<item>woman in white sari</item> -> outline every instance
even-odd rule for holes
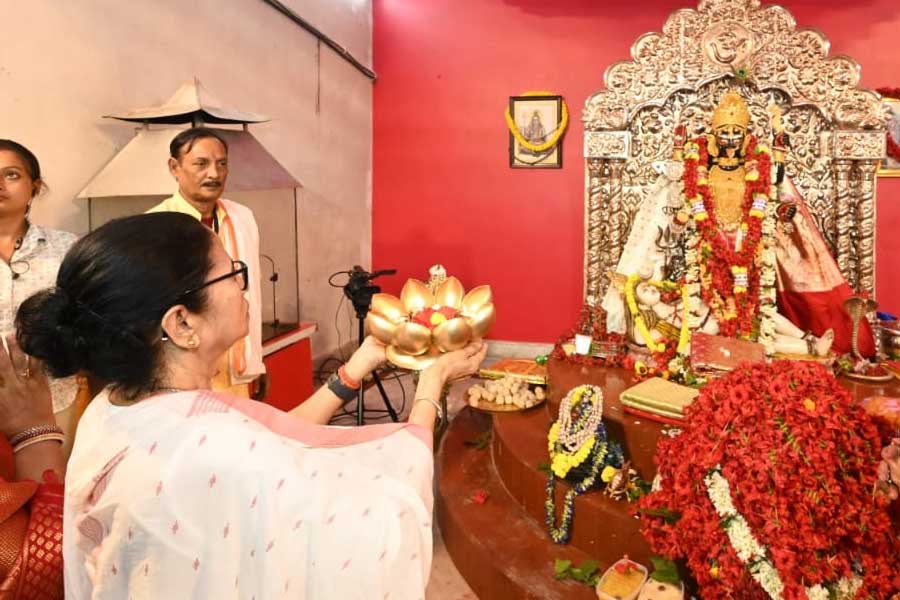
[[[341,370],[339,377],[289,414],[262,404],[208,391],[220,354],[247,333],[246,266],[232,261],[214,236],[193,218],[174,213],[158,213],[116,220],[80,240],[64,259],[55,288],[26,300],[17,318],[19,343],[58,375],[85,369],[110,384],[91,404],[81,419],[66,479],[64,542],[66,597],[74,599],[378,598],[421,599],[430,570],[433,468],[431,442],[440,392],[447,382],[475,371],[487,350],[480,342],[445,356],[421,374],[409,423],[347,429],[324,426],[353,386],[384,361],[384,347],[369,338]]]

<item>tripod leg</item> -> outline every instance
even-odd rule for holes
[[[393,422],[398,422],[398,416],[395,410],[391,404],[383,386],[380,377],[373,370],[372,376],[377,386],[385,405],[390,417]]]
[[[361,385],[358,392],[357,417],[357,425],[361,427],[364,423],[364,402],[365,386]]]
[[[357,417],[357,425],[360,426],[364,425],[364,416],[365,406],[364,402],[365,388],[365,382],[362,380],[358,394]],[[364,330],[364,315],[360,316],[358,313],[358,342],[361,347],[364,340],[365,333]]]

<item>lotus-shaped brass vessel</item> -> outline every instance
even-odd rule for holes
[[[461,349],[472,340],[483,337],[495,322],[495,311],[490,286],[484,285],[474,288],[467,293],[457,278],[442,276],[439,282],[433,279],[428,283],[410,278],[403,287],[399,298],[390,294],[380,293],[373,296],[371,307],[366,319],[366,324],[371,334],[386,345],[388,360],[399,367],[414,370],[421,370],[427,367],[442,353]]]

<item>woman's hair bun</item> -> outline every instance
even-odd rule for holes
[[[23,350],[28,354],[43,361],[52,375],[56,377],[64,377],[72,375],[85,367],[88,354],[88,344],[82,330],[84,319],[79,316],[77,304],[64,289],[54,287],[38,292],[27,299],[20,305],[16,317],[16,328],[18,341]]]
[[[215,240],[213,233],[192,216],[178,213],[160,212],[122,218],[109,222],[77,241],[68,252],[60,265],[55,287],[38,293],[21,304],[16,319],[17,336],[24,351],[44,361],[52,375],[60,377],[84,371],[120,392],[125,398],[133,399],[156,388],[163,368],[163,347],[161,321],[167,310],[176,304],[183,304],[191,313],[200,314],[206,310],[207,294],[202,291],[182,297],[183,291],[202,286],[212,266],[210,251]]]

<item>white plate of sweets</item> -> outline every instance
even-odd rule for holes
[[[527,380],[517,376],[506,376],[497,379],[487,380],[471,386],[465,393],[466,400],[468,405],[479,410],[491,412],[513,412],[525,410],[541,404],[547,399],[545,386],[530,384]]]

